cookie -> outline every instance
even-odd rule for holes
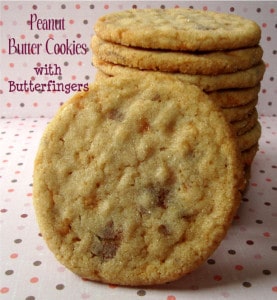
[[[140,70],[135,68],[131,68],[106,62],[100,59],[95,55],[92,57],[93,65],[108,75],[113,76],[124,74],[126,76],[130,76],[133,74],[138,74],[138,72],[142,72],[146,75],[148,73],[154,73],[159,76],[161,80],[165,79],[169,77],[176,79],[182,82],[196,85],[206,92],[218,90],[230,89],[247,88],[253,87],[258,85],[262,79],[265,71],[265,66],[264,62],[262,62],[256,66],[246,70],[233,73],[229,74],[224,74],[212,76],[206,75],[192,75],[177,73],[173,73],[156,71],[144,70]]]
[[[249,48],[230,51],[220,51],[205,53],[198,53],[174,51],[153,50],[140,48],[127,47],[119,44],[111,43],[102,40],[95,35],[92,39],[91,44],[92,51],[99,58],[110,63],[136,68],[143,70],[151,70],[167,72],[178,72],[188,74],[218,75],[219,74],[231,73],[247,69],[258,64],[262,60],[263,51],[260,46]]]
[[[231,122],[230,123],[231,127],[238,136],[244,134],[255,126],[258,120],[258,115],[256,107],[255,109],[248,114],[247,117],[239,121]]]
[[[227,50],[245,48],[257,45],[261,37],[261,29],[255,22],[233,14],[226,14],[217,12],[196,10],[192,9],[179,8],[177,9],[139,9],[127,10],[108,14],[99,18],[94,26],[94,30],[97,36],[104,40],[122,45],[135,47],[155,49],[163,49],[193,51],[206,51]]]
[[[258,143],[259,139],[261,136],[261,126],[259,122],[257,122],[255,126],[250,130],[245,133],[244,134],[237,137],[238,144],[241,151],[244,151],[251,148],[253,146]]]
[[[247,118],[248,115],[252,113],[258,102],[258,98],[254,99],[256,100],[253,100],[247,104],[235,107],[229,108],[222,108],[222,110],[227,120],[230,122],[238,121],[243,119]]]
[[[241,195],[240,190],[244,181],[241,158],[234,135],[220,110],[199,88],[170,79],[160,80],[160,76],[140,74],[135,76],[110,78],[95,81],[87,92],[80,92],[65,103],[48,126],[41,140],[34,167],[34,205],[41,232],[49,247],[59,261],[82,278],[120,285],[146,285],[159,284],[174,280],[194,270],[210,256],[225,236],[240,203]]]
[[[260,91],[260,84],[257,85],[251,88],[232,89],[228,90],[220,90],[208,93],[210,98],[221,107],[224,108],[229,108],[244,105],[258,98],[258,95]]]

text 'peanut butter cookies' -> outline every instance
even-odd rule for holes
[[[223,239],[240,203],[240,190],[243,177],[239,150],[231,129],[216,105],[197,87],[170,80],[161,81],[152,74],[127,78],[120,76],[95,82],[88,92],[78,93],[61,108],[44,133],[36,158],[34,173],[34,204],[42,235],[59,261],[82,278],[121,285],[142,285],[159,284],[174,280],[194,270],[210,256]]]
[[[166,72],[178,72],[188,74],[193,74],[214,75],[230,73],[250,68],[258,64],[262,60],[263,51],[260,46],[230,51],[219,51],[204,53],[196,53],[180,51],[167,51],[148,49],[129,47],[109,42],[102,40],[96,36],[93,36],[91,43],[92,50],[97,57],[105,61],[130,67],[137,68],[143,70],[152,70]]]
[[[177,9],[139,9],[127,10],[108,14],[99,18],[94,27],[95,32],[97,36],[104,40],[127,46],[156,49],[184,50],[189,51],[204,51],[227,50],[243,48],[254,46],[258,44],[261,36],[261,29],[255,22],[236,15],[189,9],[179,8]]]

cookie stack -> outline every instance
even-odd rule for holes
[[[96,81],[91,85],[89,91],[77,94],[64,104],[48,126],[42,138],[35,162],[33,191],[35,208],[41,233],[51,250],[62,264],[83,278],[113,284],[137,286],[160,284],[175,280],[193,271],[208,259],[224,238],[240,204],[244,178],[236,141],[229,126],[220,110],[198,87],[167,78],[163,80],[155,74],[143,76],[140,72],[137,76],[117,76]]]
[[[94,54],[93,63],[98,69],[97,78],[101,79],[101,76],[115,76],[121,74],[131,75],[137,72],[152,73],[163,78],[173,78],[179,81],[196,85],[209,95],[212,100],[220,107],[234,132],[241,152],[244,166],[248,173],[258,148],[258,143],[261,133],[261,127],[258,121],[257,105],[260,86],[265,70],[265,65],[262,59],[263,51],[259,44],[261,33],[260,27],[254,22],[236,15],[179,8],[177,9],[136,9],[112,13],[99,18],[95,25],[95,34],[92,38],[91,45]]]

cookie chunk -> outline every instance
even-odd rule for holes
[[[122,285],[142,285],[159,284],[174,280],[194,270],[210,256],[225,236],[240,203],[243,175],[241,157],[236,140],[221,111],[199,88],[173,80],[160,80],[159,76],[142,74],[138,76],[107,78],[92,83],[88,92],[78,93],[65,103],[48,126],[41,140],[34,167],[34,205],[41,232],[49,247],[59,261],[81,277],[97,281]]]
[[[92,50],[96,56],[105,61],[125,66],[137,68],[143,70],[151,70],[167,72],[178,72],[188,74],[216,75],[221,74],[231,73],[250,68],[258,64],[262,60],[263,51],[260,46],[230,51],[218,51],[206,53],[196,53],[180,51],[170,51],[146,49],[141,48],[127,47],[122,45],[104,41],[96,36],[93,36],[91,43]]]
[[[192,9],[179,8],[177,9],[136,9],[117,12],[105,15],[99,18],[94,27],[97,36],[106,41],[117,43],[123,45],[143,48],[198,51],[206,51],[227,50],[243,48],[254,46],[259,43],[261,36],[261,29],[255,22],[236,15],[207,11],[194,10]]]

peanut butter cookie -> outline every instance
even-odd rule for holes
[[[180,8],[176,9],[135,9],[111,13],[101,17],[97,21],[94,27],[95,32],[101,39],[123,45],[143,48],[198,51],[209,51],[244,48],[254,46],[259,43],[261,35],[261,29],[255,22],[236,15],[209,11],[203,11],[191,9]]]

